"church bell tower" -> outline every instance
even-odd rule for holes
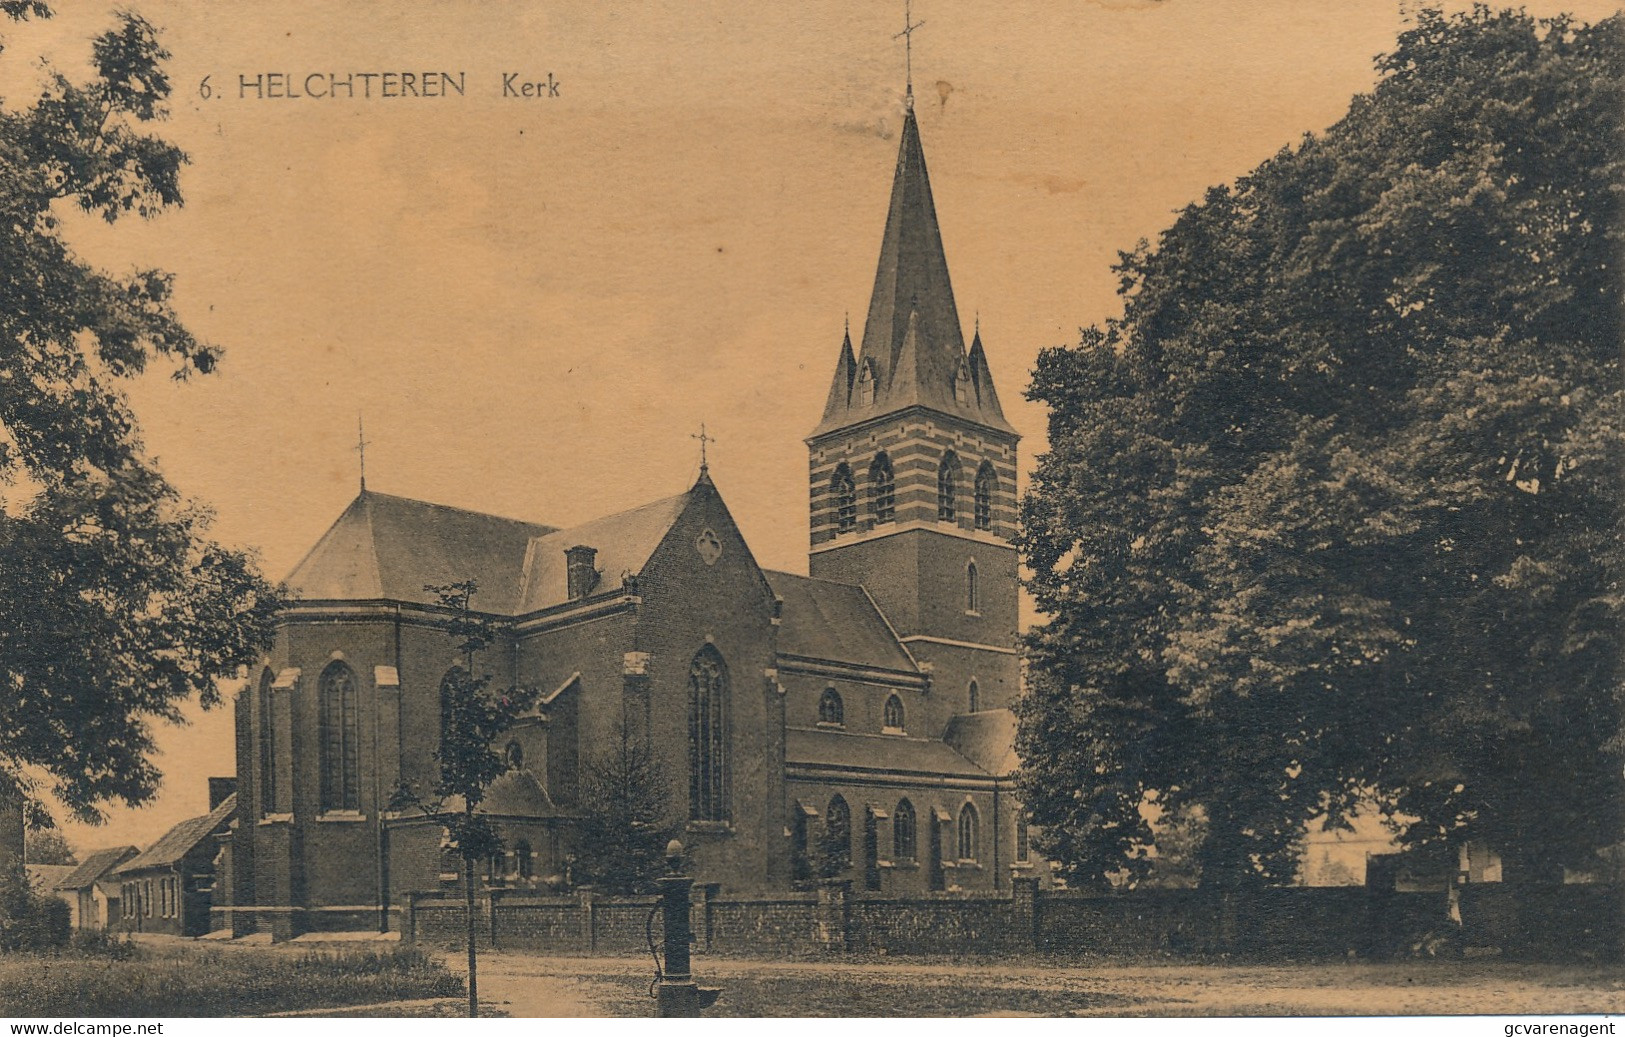
[[[864,586],[914,657],[932,671],[932,721],[944,727],[953,714],[1011,706],[1019,691],[1019,671],[1015,646],[1018,622],[1015,482],[1019,436],[1003,416],[978,328],[967,351],[953,295],[916,119],[910,94],[875,280],[860,347],[855,354],[849,331],[842,343],[822,419],[810,435],[811,575]]]

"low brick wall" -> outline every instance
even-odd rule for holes
[[[1464,887],[1459,900],[1462,926],[1450,922],[1446,893],[1377,892],[1361,888],[1281,888],[1228,897],[1204,890],[1101,892],[1039,890],[1033,880],[1017,880],[1013,893],[1003,896],[948,894],[887,898],[855,893],[847,883],[829,883],[815,890],[768,897],[720,896],[702,886],[695,887],[690,915],[696,951],[787,956],[865,952],[921,954],[1022,953],[1137,955],[1256,955],[1279,959],[1403,956],[1451,947],[1495,948],[1506,957],[1561,960],[1619,958],[1625,908],[1615,886]],[[565,896],[499,890],[477,902],[477,933],[482,946],[573,952],[634,953],[644,950],[650,930],[658,942],[662,929],[653,898],[601,898],[588,891]],[[448,946],[464,939],[463,903],[460,897],[429,893],[402,898],[403,938]]]

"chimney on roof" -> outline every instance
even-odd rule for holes
[[[569,547],[565,551],[567,562],[567,595],[569,600],[578,600],[587,596],[597,583],[599,578],[596,566],[596,548],[583,545]]]
[[[236,791],[237,779],[233,777],[209,777],[208,781],[209,799],[209,808],[211,812]]]

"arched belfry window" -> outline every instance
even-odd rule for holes
[[[997,477],[991,463],[984,461],[978,469],[974,486],[974,512],[975,528],[979,530],[990,530],[992,526],[992,504],[994,495],[997,489]]]
[[[903,703],[897,695],[893,694],[886,700],[883,710],[883,726],[885,730],[900,732],[905,729],[905,716]]]
[[[967,362],[962,359],[955,376],[954,385],[954,394],[956,402],[962,405],[967,405],[971,404],[972,384],[969,366]]]
[[[979,583],[979,575],[977,563],[973,560],[967,563],[966,572],[966,608],[968,612],[976,613],[980,611]]]
[[[977,859],[978,818],[976,811],[972,804],[966,803],[961,809],[958,819],[958,859],[966,861]]]
[[[825,688],[819,701],[818,718],[820,724],[839,726],[844,724],[844,705],[841,697],[834,687]]]
[[[857,521],[856,492],[855,484],[850,467],[843,461],[837,467],[831,481],[831,495],[834,507],[837,530],[845,533],[855,528]]]
[[[320,804],[324,811],[359,811],[359,765],[358,684],[354,672],[342,662],[334,662],[323,671],[319,684],[319,709],[321,756]]]
[[[731,816],[728,764],[729,735],[727,670],[722,657],[712,645],[706,645],[692,660],[689,676],[689,706],[690,820],[725,821]]]
[[[939,521],[954,522],[957,517],[957,500],[960,470],[960,464],[957,455],[951,450],[944,455],[939,465],[937,481],[937,516]]]
[[[977,680],[973,678],[969,681],[968,690],[968,701],[969,707],[968,711],[972,713],[979,712],[979,684]]]
[[[890,522],[894,519],[896,494],[894,470],[888,455],[883,451],[874,458],[869,470],[870,507],[871,516],[876,523]]]
[[[272,692],[273,678],[270,670],[266,669],[262,675],[258,688],[260,800],[262,814],[274,814],[280,811],[279,803],[280,799],[276,778],[276,754],[275,719],[272,704]]]
[[[901,860],[913,860],[917,855],[917,822],[915,810],[909,800],[905,798],[899,801],[894,811],[893,820],[894,858]]]

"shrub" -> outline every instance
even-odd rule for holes
[[[71,930],[71,915],[67,904],[56,897],[38,892],[33,888],[23,864],[16,863],[0,872],[0,951],[47,950],[62,947],[68,942]]]

